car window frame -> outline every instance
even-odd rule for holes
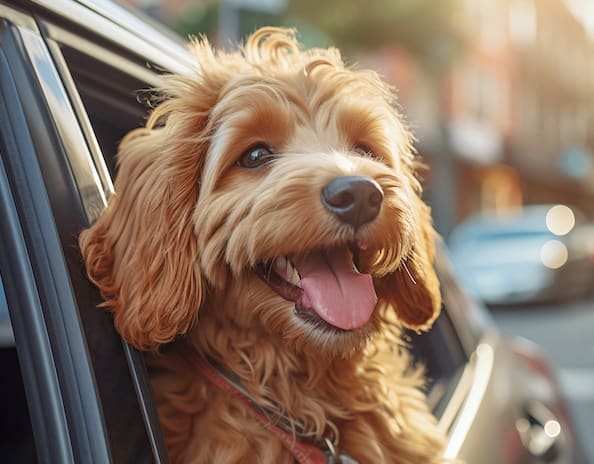
[[[95,164],[84,163],[84,168],[94,171],[92,176],[101,180],[93,186],[102,190],[101,195],[106,198],[113,194],[113,182],[89,118],[63,52],[63,46],[69,47],[97,62],[115,69],[120,73],[146,83],[148,87],[157,87],[161,82],[161,76],[164,71],[162,67],[163,60],[161,54],[152,49],[143,48],[148,56],[141,56],[125,52],[121,49],[113,50],[113,45],[99,40],[90,40],[91,36],[75,34],[56,24],[44,19],[38,19],[45,41],[59,73],[89,148],[89,154]],[[122,345],[131,376],[155,463],[169,463],[168,454],[164,440],[148,375],[142,354],[123,341]],[[117,29],[117,36],[125,43],[130,34],[112,23],[109,30]],[[87,217],[90,225],[96,218],[94,214]],[[109,40],[115,39],[113,34]]]
[[[82,328],[73,287],[74,279],[67,267],[73,260],[71,250],[63,249],[73,244],[70,236],[67,243],[60,235],[53,215],[58,209],[45,185],[52,182],[47,176],[54,167],[47,165],[52,155],[76,154],[85,156],[92,182],[99,180],[84,139],[76,148],[65,146],[59,132],[65,118],[74,117],[68,100],[56,102],[70,109],[61,115],[53,111],[56,100],[40,82],[46,77],[59,92],[66,96],[46,43],[40,34],[36,23],[25,13],[0,5],[0,18],[4,40],[0,41],[1,77],[3,110],[11,109],[10,115],[2,118],[0,214],[3,218],[0,235],[4,244],[0,259],[15,338],[16,349],[20,360],[37,449],[43,450],[41,456],[55,462],[115,462],[93,371],[93,364]],[[124,345],[125,362],[132,366],[134,391],[149,383],[142,376],[141,359]],[[167,458],[153,454],[156,439],[150,436],[150,462],[167,462]],[[76,177],[69,158],[63,173],[66,184]],[[78,201],[79,217],[89,219],[93,212]],[[132,407],[141,409],[140,414],[146,416],[146,403],[131,400]],[[82,132],[75,117],[69,130]],[[80,255],[75,258],[80,268]],[[39,72],[53,75],[40,76]],[[4,55],[10,53],[8,62]]]
[[[50,122],[39,106],[43,105],[41,95],[32,78],[31,64],[22,53],[24,45],[21,39],[21,30],[36,32],[27,25],[17,25],[2,18],[0,29],[0,85],[2,89],[2,111],[6,112],[2,120],[1,213],[3,218],[1,234],[3,246],[1,262],[6,295],[27,395],[31,416],[37,449],[46,451],[61,462],[71,462],[90,454],[105,458],[108,447],[98,432],[91,440],[85,432],[101,424],[99,409],[92,398],[82,398],[93,391],[93,384],[84,355],[83,340],[76,337],[76,319],[68,320],[63,317],[72,307],[64,288],[69,286],[62,272],[63,262],[56,248],[59,241],[49,206],[32,133],[34,124],[39,131],[46,130]],[[71,334],[65,348],[57,334]],[[81,399],[64,402],[64,394]],[[60,308],[53,312],[48,308]]]

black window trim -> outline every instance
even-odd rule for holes
[[[73,462],[70,439],[65,410],[51,406],[62,403],[62,399],[56,365],[41,307],[40,297],[37,293],[36,282],[26,247],[24,234],[19,225],[19,217],[11,191],[4,164],[0,158],[0,217],[7,220],[0,221],[0,239],[3,245],[0,254],[0,266],[3,270],[3,279],[15,340],[26,340],[26,343],[17,343],[17,352],[29,404],[46,405],[30,412],[37,450],[44,452],[64,463]],[[10,310],[19,307],[19,311]]]
[[[471,356],[488,329],[485,321],[478,321],[483,317],[481,313],[481,308],[476,307],[476,303],[466,295],[460,287],[455,279],[454,269],[445,248],[440,243],[437,249],[437,258],[436,262],[439,264],[436,269],[440,281],[443,300],[443,304],[447,309],[447,313],[454,331],[467,357]],[[470,311],[471,312],[476,324],[481,327],[471,327],[468,319]]]

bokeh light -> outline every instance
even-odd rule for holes
[[[564,205],[556,205],[549,210],[546,216],[546,223],[549,230],[556,235],[562,236],[567,234],[572,230],[575,225],[575,216],[571,208]]]
[[[555,420],[550,420],[546,422],[544,426],[544,430],[547,436],[551,438],[555,438],[560,435],[561,431],[561,427],[559,422]]]
[[[559,269],[568,261],[568,251],[566,246],[558,240],[549,240],[541,247],[540,256],[542,263],[547,267],[551,269]]]

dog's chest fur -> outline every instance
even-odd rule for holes
[[[309,376],[304,373],[289,375],[271,375],[265,392],[269,400],[290,406],[285,415],[311,423],[316,422],[322,431],[332,422],[339,431],[339,449],[361,463],[441,463],[439,452],[443,445],[420,389],[424,381],[421,371],[409,369],[409,361],[406,355],[402,358],[393,358],[391,367],[384,362],[378,364],[362,357],[359,363],[337,361],[324,365],[314,358],[302,366],[306,369],[321,369],[322,375]],[[252,410],[238,401],[231,400],[228,393],[216,387],[188,362],[186,352],[182,355],[174,348],[164,354],[147,358],[160,417],[172,461],[183,463],[295,463],[295,459],[275,434],[264,428],[255,418]],[[253,391],[262,391],[261,381]],[[250,385],[244,380],[243,384],[249,391]]]

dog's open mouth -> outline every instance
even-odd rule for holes
[[[284,299],[295,302],[296,314],[303,319],[319,326],[322,321],[338,329],[351,330],[361,327],[369,320],[377,302],[377,298],[371,276],[359,272],[354,262],[353,253],[348,246],[315,251],[292,257],[279,257],[256,266],[256,274]]]

